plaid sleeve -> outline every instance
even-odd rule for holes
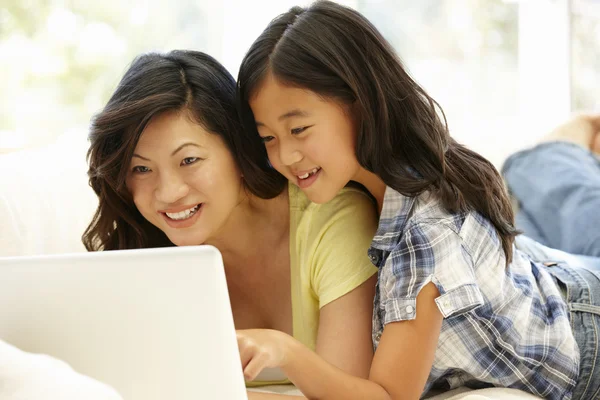
[[[467,312],[483,304],[483,298],[475,279],[473,262],[459,234],[446,224],[434,223],[417,223],[405,231],[402,239],[388,257],[381,273],[380,282],[381,299],[385,312],[384,324],[405,320],[416,319],[416,298],[421,289],[430,282],[434,283],[441,294],[435,301],[440,311],[445,318]]]

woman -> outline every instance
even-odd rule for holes
[[[266,162],[256,163],[245,155],[255,145],[243,137],[235,106],[235,81],[222,65],[206,54],[192,51],[173,51],[166,54],[148,54],[138,57],[127,71],[106,106],[94,119],[90,134],[89,165],[90,184],[99,198],[98,209],[82,240],[89,251],[209,244],[217,246],[223,257],[236,328],[267,328],[285,332],[349,374],[366,377],[373,353],[370,337],[371,308],[374,289],[374,269],[365,253],[375,228],[376,214],[371,199],[360,189],[346,188],[328,204],[313,205],[299,189],[282,181]]]

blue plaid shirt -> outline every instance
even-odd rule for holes
[[[520,389],[546,399],[570,399],[579,372],[579,351],[570,326],[567,306],[554,280],[542,265],[533,262],[524,254],[515,249],[512,263],[507,267],[500,239],[490,221],[475,212],[453,214],[446,211],[436,199],[427,193],[417,197],[406,197],[387,187],[378,230],[368,253],[379,271],[373,319],[373,340],[376,348],[385,325],[392,322],[415,319],[416,315],[416,298],[421,288],[432,281],[441,294],[435,301],[444,318],[433,365],[423,393],[433,389],[450,389],[461,386],[480,387],[494,386]]]

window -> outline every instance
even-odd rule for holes
[[[600,105],[600,81],[598,65],[600,58],[600,0],[345,0],[340,2],[355,8],[367,16],[395,47],[412,75],[440,103],[446,114],[452,135],[499,165],[508,154],[531,143],[567,116],[570,109],[598,109]],[[270,20],[295,4],[306,5],[308,0],[225,0],[218,2],[203,0],[135,0],[131,2],[108,0],[97,2],[86,0],[3,0],[0,16],[0,144],[0,152],[48,144],[66,136],[85,140],[90,119],[106,102],[133,57],[143,52],[187,48],[205,51],[219,60],[236,76],[239,64],[246,50]]]
[[[600,111],[600,0],[573,0],[571,19],[572,46],[571,73],[572,95],[572,110],[591,110]]]
[[[4,0],[0,11],[0,85],[0,149],[28,147],[51,143],[63,134],[86,135],[91,116],[105,104],[127,66],[138,53],[156,50],[168,50],[174,48],[194,48],[217,54],[221,48],[220,40],[223,10],[221,6],[208,1],[182,0],[176,2],[162,0],[123,2],[115,0],[95,1],[80,0],[68,1]]]
[[[428,0],[424,1],[362,0],[357,6],[381,31],[397,50],[411,74],[440,104],[446,115],[451,133],[458,141],[465,143],[497,163],[513,148],[512,144],[518,134],[519,100],[519,50],[518,45],[519,5],[501,0]]]

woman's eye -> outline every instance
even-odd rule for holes
[[[181,165],[189,165],[194,163],[200,159],[197,157],[187,157],[182,160]]]
[[[266,137],[261,137],[261,141],[264,143],[270,142],[270,141],[274,139],[274,137],[272,136],[264,136]]]
[[[135,173],[145,173],[150,172],[150,169],[144,166],[136,166],[131,170]]]
[[[309,126],[305,126],[303,127],[295,128],[291,129],[291,133],[292,135],[296,135],[301,133],[305,131],[307,129],[311,127]]]

